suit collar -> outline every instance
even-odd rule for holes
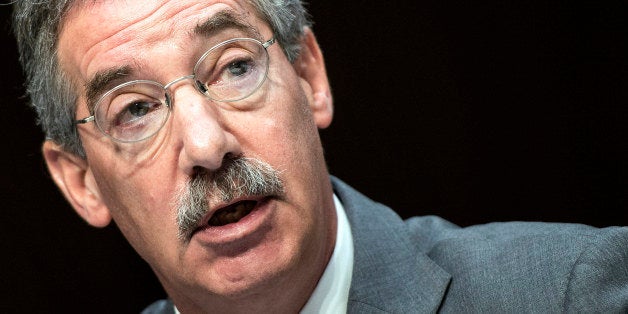
[[[436,312],[440,306],[451,277],[423,253],[409,239],[407,227],[398,215],[388,208],[372,201],[336,178],[332,177],[335,192],[344,205],[354,239],[355,257],[352,281],[349,297],[348,312],[380,311],[387,312]]]

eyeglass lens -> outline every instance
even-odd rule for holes
[[[268,55],[265,49],[259,41],[252,39],[232,39],[214,46],[201,57],[194,68],[194,75],[195,85],[198,90],[212,100],[224,102],[233,102],[249,97],[263,82],[267,74],[268,66]],[[153,81],[139,80],[121,84],[105,94],[96,105],[94,116],[98,127],[107,135],[121,142],[133,142],[145,139],[157,133],[165,123],[170,113],[171,99],[167,90],[162,84]],[[238,106],[234,102],[232,106]]]

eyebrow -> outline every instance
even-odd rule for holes
[[[244,19],[242,15],[236,13],[230,10],[224,10],[217,13],[195,27],[194,32],[195,35],[199,35],[208,38],[213,37],[222,31],[230,29],[235,29],[241,31],[251,37],[255,37],[259,40],[261,36],[255,27],[253,26]]]
[[[97,72],[88,82],[86,85],[86,97],[88,108],[92,113],[97,101],[101,95],[115,86],[124,82],[132,73],[132,68],[126,65],[121,67],[111,68]]]
[[[243,33],[247,36],[261,40],[261,36],[258,30],[244,19],[242,15],[230,10],[224,10],[218,12],[202,22],[196,25],[192,34],[206,38],[211,38],[226,30],[237,30]],[[111,68],[99,71],[86,83],[86,96],[88,109],[92,112],[100,96],[115,86],[124,82],[133,73],[133,68],[127,64],[123,66]]]

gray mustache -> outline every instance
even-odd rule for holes
[[[214,204],[229,203],[237,198],[251,196],[273,196],[281,198],[284,194],[284,185],[279,176],[279,172],[268,164],[258,159],[238,156],[234,157],[226,157],[221,168],[214,172],[210,172],[203,169],[197,172],[190,181],[189,180],[176,197],[177,213],[178,237],[185,242],[189,241],[193,232],[199,225],[203,218]]]

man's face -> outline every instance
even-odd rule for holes
[[[94,123],[78,126],[87,157],[83,175],[86,186],[95,185],[85,208],[105,208],[140,255],[150,264],[171,297],[178,303],[219,304],[224,296],[233,300],[259,295],[281,287],[304,285],[304,290],[295,293],[310,293],[324,268],[333,248],[335,236],[335,218],[330,185],[317,129],[329,123],[318,117],[314,108],[313,80],[287,61],[279,45],[275,44],[267,48],[270,57],[268,77],[261,88],[243,101],[251,104],[244,110],[236,109],[228,104],[211,101],[196,90],[191,80],[183,80],[169,88],[174,101],[168,121],[157,135],[140,143],[117,143],[99,132]],[[178,1],[99,1],[76,5],[63,20],[59,43],[59,57],[62,68],[79,91],[76,119],[89,116],[85,89],[98,73],[125,67],[125,74],[117,80],[147,79],[165,84],[177,78],[190,74],[198,58],[213,45],[231,38],[259,36],[261,42],[273,37],[272,31],[250,6],[240,1]],[[244,200],[256,205],[249,214],[237,222],[219,226],[203,225],[187,239],[178,238],[177,215],[177,195],[198,172],[214,173],[223,167],[225,156],[240,156],[257,159],[277,170],[285,189],[282,195],[248,195],[223,203],[212,202],[205,221],[220,208]],[[227,12],[247,25],[247,29],[231,26],[204,33],[194,30],[220,12]]]

